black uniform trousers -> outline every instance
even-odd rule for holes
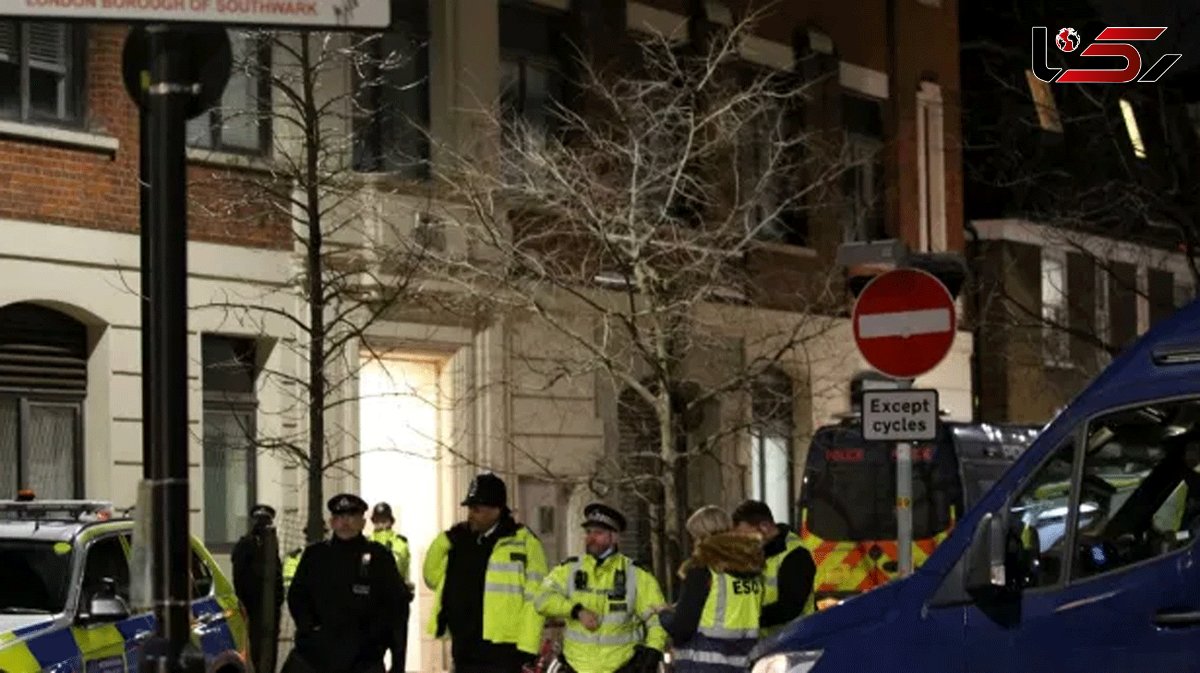
[[[406,658],[408,635],[408,624],[410,617],[410,606],[411,594],[401,600],[400,612],[394,625],[389,644],[389,649],[391,656],[391,668],[389,673],[404,673],[406,669]]]

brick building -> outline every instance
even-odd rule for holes
[[[0,85],[0,212],[8,236],[0,247],[0,314],[0,455],[9,466],[0,489],[29,483],[48,496],[89,496],[131,504],[141,472],[137,203],[137,116],[119,80],[123,27],[10,23],[0,24],[0,67],[9,73]],[[477,464],[505,473],[519,513],[543,537],[551,557],[560,558],[575,549],[578,509],[593,496],[587,477],[599,457],[621,452],[623,420],[616,414],[618,395],[591,378],[554,379],[529,367],[555,338],[533,324],[505,321],[480,326],[443,316],[395,311],[362,335],[385,359],[366,363],[354,383],[365,399],[330,412],[346,435],[335,451],[364,454],[328,475],[329,487],[356,488],[371,501],[390,499],[421,563],[428,539],[457,518],[462,489]],[[961,154],[959,147],[957,4],[955,0],[778,3],[742,51],[748,63],[787,71],[803,61],[824,79],[804,124],[843,130],[856,165],[841,180],[842,205],[783,227],[756,249],[754,303],[726,309],[744,329],[797,320],[795,308],[776,300],[772,291],[830,269],[840,243],[897,237],[922,253],[963,251]],[[190,349],[192,362],[192,528],[220,551],[240,533],[250,503],[261,500],[279,505],[292,544],[303,513],[303,472],[278,456],[249,449],[243,433],[275,434],[300,422],[286,412],[292,389],[264,383],[263,371],[303,377],[307,367],[286,345],[298,337],[286,319],[249,324],[212,305],[235,296],[299,316],[304,307],[289,286],[297,271],[296,250],[286,222],[256,195],[239,193],[239,174],[268,171],[278,131],[261,120],[214,111],[191,125]],[[563,33],[601,55],[623,36],[655,31],[687,38],[692,30],[729,21],[738,7],[710,1],[434,0],[400,5],[390,39],[428,45],[393,76],[416,82],[388,103],[453,147],[472,144],[477,131],[472,106],[509,95],[518,113],[536,120],[563,60],[550,38]],[[844,319],[805,354],[782,361],[770,384],[793,401],[792,412],[726,442],[726,462],[696,477],[695,503],[760,497],[790,511],[810,431],[848,408],[850,378],[862,368]],[[378,207],[422,223],[427,202],[419,187],[439,153],[401,123],[378,121],[355,131],[354,163],[379,190]],[[971,335],[963,332],[946,361],[918,384],[938,387],[951,418],[971,417]],[[222,109],[254,109],[266,88],[244,71],[227,88]],[[410,660],[422,670],[441,670],[441,653],[413,630]],[[697,432],[717,431],[741,406],[718,409]],[[346,71],[321,82],[332,91],[352,81]],[[235,35],[235,50],[248,55],[254,44]],[[418,161],[396,162],[385,144]],[[421,595],[414,616],[425,616],[429,597]],[[404,455],[372,450],[401,444]],[[702,379],[707,362],[691,364]]]

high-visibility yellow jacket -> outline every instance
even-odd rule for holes
[[[786,532],[785,546],[783,551],[767,558],[763,576],[765,587],[764,598],[762,607],[767,607],[779,601],[779,575],[781,566],[785,558],[793,551],[802,546],[800,537],[793,532]],[[815,592],[810,590],[808,597],[805,602],[802,614],[806,616],[815,612]],[[763,629],[763,636],[776,632],[782,628],[781,625],[768,629]]]
[[[547,569],[543,546],[536,536],[522,525],[512,534],[498,539],[490,556],[486,573],[483,606],[483,639],[496,644],[513,644],[523,652],[534,654],[539,653],[544,619],[533,606]],[[428,635],[442,638],[448,634],[439,632],[439,620],[451,546],[450,536],[443,532],[435,539],[426,556],[423,568],[423,578],[427,587],[435,592],[433,608],[427,628]]]
[[[667,634],[660,624],[656,609],[666,604],[659,583],[651,573],[637,566],[630,558],[617,552],[600,561],[591,555],[569,559],[552,570],[543,584],[537,603],[538,610],[546,617],[566,619],[563,653],[569,665],[579,673],[614,673],[632,658],[638,644],[660,651],[665,648]],[[597,631],[590,631],[579,622],[576,605],[599,616],[601,624]]]
[[[381,544],[390,550],[395,558],[402,581],[406,584],[410,584],[410,575],[411,555],[410,548],[407,538],[389,529],[381,529],[373,532],[370,539]]]
[[[709,673],[744,673],[748,665],[748,655],[759,639],[759,625],[765,592],[765,583],[761,577],[741,577],[710,569],[711,583],[696,634],[674,652],[674,670],[678,673],[704,672]]]

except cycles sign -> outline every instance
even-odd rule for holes
[[[385,28],[390,25],[390,0],[0,0],[0,17],[27,17],[47,20],[110,21],[133,23],[151,22],[156,23],[218,23],[234,26],[260,26],[356,29],[361,28]]]
[[[889,391],[864,391],[862,395],[862,432],[866,441],[926,441],[936,439],[938,423],[938,390],[910,389]]]

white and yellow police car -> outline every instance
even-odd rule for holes
[[[110,503],[87,501],[0,501],[0,575],[4,580],[0,595],[0,673],[136,673],[141,642],[154,631],[154,615],[130,611],[132,519],[115,517]],[[203,545],[193,538],[190,554],[193,640],[202,649],[208,673],[247,673],[250,669],[245,615],[231,585]]]

